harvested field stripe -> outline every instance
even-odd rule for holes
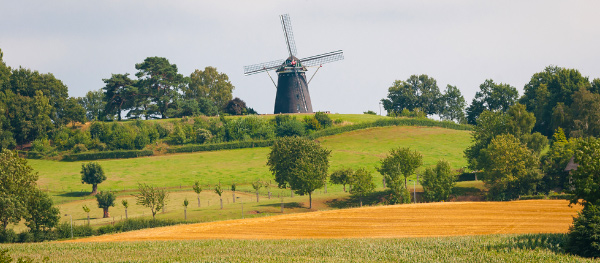
[[[528,200],[526,201],[498,202],[454,202],[382,206],[293,214],[249,219],[182,225],[135,231],[81,239],[66,242],[132,241],[147,240],[225,239],[294,239],[317,238],[387,238],[502,234],[541,233],[566,233],[572,222],[572,218],[582,208],[577,206],[569,207],[566,200]]]

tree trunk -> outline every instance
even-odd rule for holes
[[[125,214],[127,220],[128,218],[128,216],[127,209],[125,209]]]
[[[93,184],[93,187],[91,195],[95,195],[97,194],[97,190],[98,188],[97,184]]]
[[[272,192],[268,191],[268,199],[271,199],[271,193]]]
[[[89,212],[87,214],[88,227],[90,225],[90,221]]]
[[[108,208],[103,208],[103,218],[108,218],[110,217],[109,213]]]
[[[235,193],[236,192],[232,192],[233,198],[233,203],[235,203],[236,202]]]
[[[283,215],[284,211],[284,208],[283,197],[281,200],[281,212]]]
[[[407,177],[405,177],[405,189],[408,189],[407,182]]]
[[[343,188],[344,192],[346,192],[346,188],[345,184],[343,184]]]
[[[257,190],[256,194],[257,202],[259,202],[259,193]]]
[[[221,197],[220,202],[220,206],[222,210],[223,208],[223,201]]]
[[[292,189],[290,189],[291,193],[291,197],[293,198],[294,197],[294,193]]]
[[[326,194],[327,192],[327,183],[324,184],[325,192]]]
[[[359,198],[360,203],[360,207],[364,206],[363,205],[362,197]]]
[[[384,177],[382,180],[383,187],[386,188],[386,184],[385,179]]]
[[[312,209],[312,192],[309,192],[309,209]]]
[[[184,209],[184,220],[188,221],[187,220],[187,209]]]

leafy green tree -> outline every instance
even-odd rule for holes
[[[363,198],[367,195],[373,192],[375,188],[375,184],[373,182],[373,176],[370,172],[363,168],[358,168],[354,173],[351,178],[350,185],[351,183],[350,194],[359,198],[361,208],[363,204]]]
[[[541,159],[542,170],[544,174],[539,190],[546,192],[553,191],[559,192],[570,187],[569,182],[569,173],[565,169],[571,158],[573,157],[576,143],[576,140],[567,140],[563,130],[559,127],[553,136],[553,142],[548,151]]]
[[[63,118],[66,123],[70,122],[74,128],[77,122],[84,124],[86,121],[86,110],[81,106],[76,98],[68,98],[65,107],[66,108],[62,111],[64,112],[64,116]]]
[[[81,174],[81,180],[82,184],[92,184],[93,188],[92,189],[91,195],[97,194],[97,185],[103,182],[107,178],[100,164],[96,162],[91,162],[86,164],[82,164],[82,168],[80,172]]]
[[[187,198],[187,196],[184,200],[183,204],[184,208],[184,220],[187,220],[187,208],[189,204],[189,202]]]
[[[87,215],[88,227],[90,224],[90,218],[89,214],[91,210],[90,209],[87,205],[83,205],[82,208]]]
[[[434,168],[428,167],[425,171],[421,178],[421,184],[424,190],[424,196],[425,200],[433,202],[446,201],[449,199],[450,195],[455,184],[456,176],[452,172],[450,165],[447,161],[443,160],[439,160]]]
[[[219,73],[215,67],[207,67],[203,70],[196,70],[190,75],[188,87],[184,89],[184,96],[187,98],[199,99],[197,98],[209,98],[219,110],[223,109],[227,103],[232,99],[232,92],[235,88],[225,73]]]
[[[194,185],[192,187],[194,191],[197,195],[198,207],[201,207],[200,196],[201,191],[202,193],[202,189],[200,184],[199,181],[195,181]]]
[[[236,184],[234,183],[232,183],[231,187],[232,195],[233,203],[237,202],[236,201],[235,193],[236,189]]]
[[[101,191],[100,193],[99,193],[95,196],[98,204],[98,207],[103,209],[103,218],[107,218],[110,217],[108,209],[112,206],[113,208],[115,205],[114,201],[116,200],[114,193]]]
[[[120,122],[122,118],[122,111],[133,107],[134,97],[139,93],[136,85],[136,81],[129,78],[129,74],[112,74],[111,78],[102,80],[106,86],[102,88],[104,92],[103,100],[105,105],[103,113],[106,115],[117,115],[117,118]]]
[[[86,117],[88,121],[100,120],[101,117],[105,108],[106,103],[104,100],[104,94],[102,90],[98,90],[94,91],[88,91],[84,97],[78,98],[79,104],[85,109],[86,113]]]
[[[584,257],[600,258],[600,208],[596,205],[588,204],[579,212],[577,217],[574,217],[573,224],[569,230],[569,237],[565,249],[567,252]]]
[[[54,206],[51,198],[45,193],[38,189],[33,189],[30,193],[26,200],[27,212],[24,217],[26,226],[33,232],[47,231],[54,227],[58,224],[60,217],[60,210]]]
[[[231,115],[242,115],[247,114],[247,108],[246,103],[242,100],[237,97],[233,99],[229,101],[228,101],[224,109],[225,113],[227,113]]]
[[[5,231],[8,225],[12,223],[16,224],[20,222],[22,218],[26,217],[28,212],[27,197],[35,191],[36,183],[38,176],[27,163],[27,160],[19,157],[16,152],[4,149],[0,154],[0,222],[2,227],[1,231]]]
[[[220,206],[222,210],[223,208],[223,202],[222,197],[223,189],[222,189],[220,184],[219,184],[215,186],[214,192],[218,195],[219,195],[220,201]]]
[[[516,88],[507,84],[502,84],[504,83],[496,84],[493,80],[489,79],[480,85],[480,91],[476,92],[475,96],[471,104],[467,109],[467,122],[474,125],[477,124],[477,119],[485,110],[492,111],[499,111],[503,112],[508,110],[510,106],[514,105],[517,101],[518,97],[518,92]]]
[[[322,112],[316,112],[314,115],[314,117],[319,123],[322,128],[327,128],[332,126],[333,122],[330,117],[326,113]]]
[[[523,97],[519,101],[525,105],[528,111],[534,113],[536,120],[534,130],[541,133],[546,136],[551,136],[555,129],[559,127],[569,127],[566,125],[561,125],[554,120],[552,116],[560,102],[561,106],[571,107],[572,101],[572,94],[582,88],[589,89],[591,85],[587,77],[583,77],[579,71],[575,69],[568,69],[556,66],[548,66],[542,72],[536,73],[532,76],[530,82],[525,85]]]
[[[600,139],[590,137],[580,140],[577,144],[573,157],[574,163],[578,164],[577,169],[572,171],[571,175],[573,183],[573,190],[570,191],[573,195],[572,199],[570,200],[571,204],[583,204],[584,206],[590,204],[596,205],[600,204],[600,184],[598,184],[600,177]]]
[[[532,194],[536,191],[536,187],[539,183],[542,176],[539,170],[539,158],[516,138],[510,134],[502,134],[493,139],[485,150],[481,152],[483,156],[481,165],[483,169],[483,180],[488,189],[489,198],[495,200],[510,200],[515,199],[522,195]]]
[[[182,75],[178,73],[177,65],[171,64],[166,58],[158,57],[148,57],[141,63],[136,64],[135,66],[138,71],[135,75],[139,78],[138,85],[145,94],[149,94],[150,101],[154,102],[162,119],[169,117],[166,114],[171,104],[178,95],[181,87],[184,83],[184,79]]]
[[[346,192],[346,185],[350,185],[353,174],[354,176],[354,171],[350,168],[346,168],[344,169],[339,169],[332,172],[330,176],[330,182],[334,184],[342,184],[344,192]]]
[[[571,110],[570,108],[573,125],[568,127],[573,127],[570,133],[572,137],[596,136],[600,136],[600,94],[594,94],[584,88],[580,88],[579,90],[573,93],[572,100]]]
[[[288,186],[296,193],[301,195],[305,194],[309,194],[309,209],[312,209],[312,192],[317,189],[323,187],[329,165],[329,161],[330,151],[322,148],[318,143],[304,138],[294,137],[283,137],[274,142],[268,157],[268,163],[269,169],[275,177],[275,180],[280,188],[285,188]]]
[[[162,209],[166,203],[166,199],[168,198],[168,193],[163,189],[145,184],[138,183],[139,194],[135,195],[137,200],[136,204],[144,206],[150,208],[154,220],[156,213]]]
[[[3,60],[3,53],[1,49],[0,50],[0,87],[1,89],[4,85],[8,85],[8,84],[10,80],[11,72],[11,68],[8,66],[6,64]]]
[[[465,121],[465,114],[464,112],[466,104],[465,100],[460,91],[456,86],[447,85],[446,89],[441,97],[439,104],[440,109],[439,114],[442,120],[452,120],[461,123]]]
[[[419,152],[410,150],[410,148],[404,148],[400,147],[391,150],[387,157],[380,160],[380,165],[377,169],[379,173],[383,175],[387,186],[392,192],[392,202],[397,203],[401,201],[405,203],[410,203],[410,195],[407,188],[407,178],[416,172],[414,171],[422,165],[422,156]]]
[[[388,90],[387,98],[381,100],[385,109],[388,113],[394,113],[399,114],[404,109],[412,111],[418,108],[422,109],[428,115],[440,113],[439,102],[441,95],[436,80],[424,74],[422,75],[412,75],[405,81],[396,80]]]

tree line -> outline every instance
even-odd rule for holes
[[[130,77],[129,73],[113,74],[108,79],[103,79],[105,86],[98,90],[90,91],[83,97],[69,97],[67,86],[51,73],[47,74],[21,67],[17,68],[8,67],[2,58],[3,54],[0,49],[0,149],[13,149],[38,140],[46,140],[64,136],[64,130],[68,124],[84,123],[88,121],[103,121],[120,120],[124,117],[131,119],[171,118],[189,116],[214,116],[220,114],[242,115],[257,113],[251,108],[247,107],[244,101],[238,98],[232,99],[232,92],[235,88],[225,73],[218,72],[215,67],[207,67],[203,70],[196,70],[187,77],[179,73],[176,65],[161,57],[148,57],[142,62],[135,65],[135,78]]]

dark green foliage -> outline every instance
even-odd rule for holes
[[[434,202],[445,201],[449,200],[452,189],[455,185],[456,177],[453,173],[450,166],[448,162],[444,160],[439,160],[434,168],[428,167],[423,174],[421,178],[421,184],[424,190],[424,197],[426,201]]]
[[[456,86],[447,85],[446,89],[439,102],[440,110],[439,115],[442,120],[451,120],[460,123],[466,122],[464,110],[466,105],[465,100],[460,91]]]
[[[362,113],[364,114],[373,115],[377,115],[377,113],[371,110],[369,110],[365,112]]]
[[[314,117],[319,123],[322,129],[323,128],[328,128],[332,126],[333,122],[330,117],[326,113],[322,112],[319,112],[315,113]]]
[[[189,77],[189,84],[184,88],[183,92],[185,98],[195,99],[204,98],[210,101],[210,104],[214,105],[217,110],[221,111],[232,98],[232,92],[235,87],[233,85],[229,80],[228,76],[224,73],[219,73],[215,67],[209,67],[204,68],[204,71],[196,69]],[[211,113],[206,115],[212,115]]]
[[[573,224],[570,228],[568,241],[566,247],[566,251],[570,253],[584,257],[600,258],[600,210],[598,206],[591,204],[587,204],[574,220]]]
[[[34,189],[27,198],[26,205],[28,213],[24,217],[26,226],[34,233],[46,231],[50,230],[58,224],[60,217],[60,212],[58,208],[54,207],[52,199],[45,193],[38,189]]]
[[[407,189],[407,178],[413,174],[414,174],[415,170],[422,165],[422,156],[419,152],[410,150],[410,148],[405,148],[399,147],[391,150],[387,157],[380,160],[380,165],[377,169],[380,174],[384,177],[387,186],[392,192],[392,197],[391,202],[395,202],[410,203],[410,195]]]
[[[63,119],[65,123],[69,123],[70,122],[73,126],[78,122],[82,124],[83,124],[87,121],[86,115],[86,111],[76,98],[68,98],[65,107],[63,110],[63,115],[64,113]]]
[[[110,217],[108,210],[110,206],[114,207],[115,205],[114,201],[116,200],[116,196],[111,192],[106,192],[102,191],[95,196],[98,204],[98,207],[103,209],[103,218],[107,218]]]
[[[496,84],[493,80],[489,79],[480,85],[480,91],[477,92],[471,104],[467,109],[467,123],[475,125],[480,114],[485,111],[498,111],[502,112],[506,111],[517,102],[518,96],[518,92],[516,88],[507,84],[502,84],[504,83]]]
[[[171,147],[167,149],[167,153],[178,153],[191,152],[212,151],[234,149],[248,148],[261,147],[268,147],[273,145],[274,140],[261,140],[257,141],[243,141],[223,143],[213,144],[189,145],[178,147]]]
[[[580,203],[584,205],[592,204],[595,205],[600,205],[600,184],[598,183],[600,180],[600,139],[590,138],[579,140],[574,152],[574,162],[578,164],[577,169],[571,172],[571,176],[573,180],[573,190],[569,192],[575,195],[570,202],[574,204]]]
[[[300,136],[304,136],[306,132],[306,129],[304,124],[294,118],[287,118],[289,119],[278,123],[276,127],[276,133],[277,137]],[[289,117],[289,115],[278,115],[277,117],[281,116],[285,116]]]
[[[363,168],[360,168],[355,171],[350,179],[350,183],[351,187],[350,190],[350,194],[355,197],[358,197],[360,202],[360,206],[363,206],[362,198],[368,195],[373,192],[375,188],[375,184],[373,182],[373,176],[370,172]]]
[[[310,200],[309,208],[312,208],[312,192],[320,188],[324,185],[329,165],[329,161],[330,151],[322,148],[318,143],[304,138],[296,137],[284,137],[277,140],[272,147],[268,157],[267,164],[271,172],[275,176],[275,180],[280,188],[285,188],[288,186],[296,193],[301,195],[308,194]]]
[[[0,154],[0,218],[1,230],[5,230],[10,223],[18,224],[22,219],[28,215],[28,209],[27,198],[36,190],[36,183],[38,176],[28,164],[26,160],[19,157],[16,152],[4,149]]]
[[[339,184],[343,185],[343,189],[345,193],[346,191],[346,185],[350,185],[354,172],[351,168],[346,168],[344,169],[339,169],[332,172],[330,176],[330,182],[334,184]]]
[[[237,97],[233,99],[229,101],[228,101],[224,109],[224,112],[229,114],[232,115],[243,115],[248,114],[248,110],[245,102],[239,98]]]
[[[152,150],[118,150],[114,151],[92,152],[81,153],[77,154],[68,154],[63,156],[63,161],[79,161],[92,160],[111,159],[115,159],[134,158],[146,156],[151,156],[154,154]]]
[[[112,74],[111,79],[103,79],[106,86],[102,88],[104,91],[104,95],[103,99],[105,106],[103,114],[108,117],[116,115],[118,120],[120,121],[122,117],[121,115],[122,111],[131,108],[133,105],[135,100],[134,95],[138,93],[138,89],[135,86],[137,82],[129,78],[129,74]]]
[[[398,114],[404,109],[412,111],[418,108],[422,109],[427,115],[436,114],[440,113],[440,107],[439,102],[442,96],[437,85],[436,80],[423,74],[424,75],[412,75],[405,81],[396,80],[388,90],[387,99],[380,100],[383,104],[384,108],[389,114],[393,113]]]
[[[145,105],[152,103],[156,106],[156,112],[145,112],[146,117],[150,116],[154,114],[159,114],[162,119],[167,118],[167,112],[175,98],[177,98],[180,87],[184,82],[183,76],[179,73],[176,65],[169,62],[166,58],[160,57],[148,57],[141,63],[136,64],[135,67],[138,71],[136,75],[139,79],[137,85],[143,94],[147,94],[147,100],[139,97],[140,101],[139,106],[143,106],[142,108],[146,109]]]
[[[542,156],[541,160],[542,170],[544,172],[544,176],[542,179],[542,183],[539,190],[546,192],[553,190],[558,191],[564,190],[569,188],[569,173],[565,169],[572,156],[573,158],[576,142],[573,140],[568,141],[562,129],[559,128],[553,136],[553,142],[550,148],[546,154]]]
[[[99,163],[95,162],[90,162],[92,163],[82,164],[82,168],[80,172],[81,174],[81,180],[82,184],[92,184],[93,188],[91,195],[97,194],[97,185],[101,183],[108,178],[105,175],[103,170]]]
[[[521,195],[529,195],[535,192],[537,186],[540,182],[542,175],[539,169],[539,158],[516,138],[510,134],[504,134],[495,137],[490,143],[486,149],[481,152],[482,156],[480,164],[482,168],[483,180],[488,189],[488,198],[494,200],[512,200],[516,199]]]

